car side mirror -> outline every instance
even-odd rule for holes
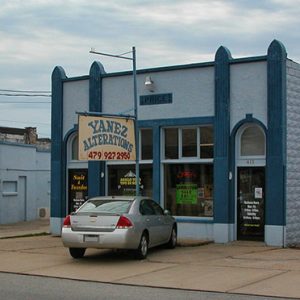
[[[165,209],[164,211],[164,215],[171,215],[171,212],[169,210]]]

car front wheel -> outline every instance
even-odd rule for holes
[[[84,248],[69,248],[69,252],[72,257],[76,259],[82,258],[84,256],[85,252],[86,249]]]
[[[145,259],[147,257],[148,251],[148,237],[146,233],[144,232],[142,235],[138,249],[135,252],[136,255],[135,255],[137,259]]]

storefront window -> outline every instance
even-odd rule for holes
[[[260,128],[256,126],[251,126],[246,128],[242,134],[241,139],[241,156],[261,156],[265,155],[265,138],[264,134]]]
[[[170,210],[173,215],[180,216],[186,216],[209,217],[213,216],[213,164],[164,164],[164,190],[165,208]]]
[[[108,165],[108,195],[116,195],[131,196],[136,194],[136,186],[135,163],[130,165]],[[152,197],[153,188],[152,183],[152,164],[139,164],[140,172],[140,194],[143,196]]]
[[[200,130],[200,158],[213,158],[213,127],[201,127]]]
[[[152,129],[142,129],[141,132],[141,159],[144,160],[149,160],[153,159],[153,138]]]
[[[184,128],[186,129],[182,129],[182,156],[185,157],[197,157],[197,128]]]
[[[165,132],[165,158],[168,159],[178,159],[178,129],[176,128],[166,128],[164,134]]]
[[[164,151],[164,159],[168,160],[171,159],[192,158],[209,159],[213,159],[213,149],[214,145],[213,140],[213,126],[200,126],[202,127],[184,128],[165,128],[164,131],[165,140]]]

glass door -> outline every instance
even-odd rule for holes
[[[265,219],[264,214],[265,198],[265,167],[238,167],[237,198],[237,210],[238,214],[237,227],[237,235],[238,239],[249,240],[264,240],[264,229]]]

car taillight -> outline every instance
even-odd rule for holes
[[[116,226],[119,229],[127,229],[133,227],[133,225],[131,221],[126,217],[124,216],[120,216],[120,217]]]
[[[69,216],[65,216],[67,217],[65,218],[63,223],[63,227],[71,227],[71,222],[70,215],[67,215]]]

